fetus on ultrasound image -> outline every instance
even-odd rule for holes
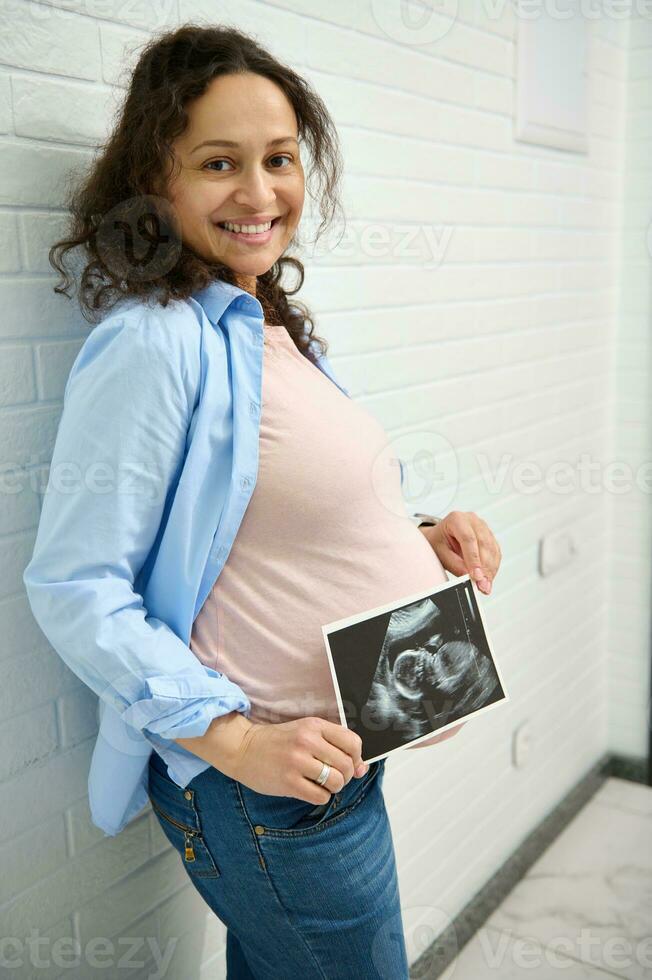
[[[363,714],[376,731],[384,727],[400,735],[403,742],[409,742],[461,718],[491,702],[502,689],[491,656],[482,650],[480,631],[473,629],[476,622],[473,606],[457,595],[452,603],[449,596],[442,594],[427,598],[395,610],[391,615]]]
[[[364,693],[362,677],[351,677],[351,671],[343,670],[338,678],[342,701],[357,708],[346,722],[363,738],[363,757],[368,759],[391,751],[458,721],[486,706],[508,699],[501,684],[470,581],[450,585],[428,597],[404,605],[381,617],[369,617],[366,637],[371,645],[375,628],[376,644],[375,661],[368,672]],[[364,620],[341,631],[356,629],[358,645],[364,635]],[[379,620],[384,633],[378,652]],[[335,637],[330,635],[331,652],[338,647]],[[338,656],[336,651],[332,659],[337,669]],[[365,659],[360,657],[360,671]]]

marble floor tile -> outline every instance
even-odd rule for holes
[[[606,779],[602,786],[593,796],[590,803],[598,803],[611,806],[627,811],[633,812],[652,819],[652,788],[642,784],[614,778]]]
[[[440,980],[529,980],[608,980],[614,980],[614,974],[605,972],[592,965],[579,962],[555,953],[533,940],[510,936],[483,925],[455,959],[440,975]]]
[[[610,777],[510,892],[482,927],[517,937],[527,937],[580,963],[628,980],[652,980],[652,788]],[[538,977],[537,973],[525,970],[518,974],[504,974]],[[562,971],[556,969],[545,976],[559,976]],[[491,971],[487,976],[504,976]]]

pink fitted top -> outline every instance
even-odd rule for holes
[[[190,644],[195,656],[239,685],[250,699],[252,722],[283,722],[313,714],[341,724],[321,626],[436,586],[447,580],[443,567],[426,539],[407,515],[401,491],[400,469],[383,427],[369,411],[348,397],[297,349],[285,327],[265,324],[258,474],[256,484],[226,562],[193,625]]]

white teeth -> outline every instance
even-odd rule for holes
[[[229,222],[225,222],[220,225],[226,229],[237,233],[242,232],[250,234],[257,233],[263,233],[271,228],[272,222],[268,222],[260,225],[243,225],[233,224]]]

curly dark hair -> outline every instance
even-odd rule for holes
[[[342,209],[338,194],[343,162],[335,126],[324,104],[306,80],[278,60],[248,34],[234,27],[188,24],[150,38],[130,75],[126,96],[118,112],[114,129],[84,176],[72,175],[67,204],[70,215],[67,236],[49,248],[49,262],[62,277],[54,290],[67,296],[74,281],[66,262],[67,253],[81,245],[82,265],[78,288],[78,300],[85,319],[96,323],[116,302],[127,297],[154,298],[165,308],[171,300],[184,300],[217,278],[235,285],[235,273],[222,263],[206,261],[180,240],[171,211],[161,206],[162,199],[152,195],[169,163],[174,173],[175,159],[171,144],[188,126],[187,104],[203,94],[217,76],[250,72],[270,79],[282,89],[295,111],[300,143],[306,141],[310,153],[306,191],[318,203],[320,219],[316,239]],[[314,334],[314,322],[305,304],[289,300],[304,284],[304,266],[297,257],[285,254],[256,279],[256,295],[270,324],[284,325],[300,351],[314,360],[315,345],[325,355],[328,343]],[[137,226],[142,237],[169,234],[178,247],[170,267],[146,276],[134,257],[132,229]],[[281,284],[283,269],[291,265],[298,274],[298,283],[290,291]],[[112,233],[107,234],[107,214],[112,216]]]

